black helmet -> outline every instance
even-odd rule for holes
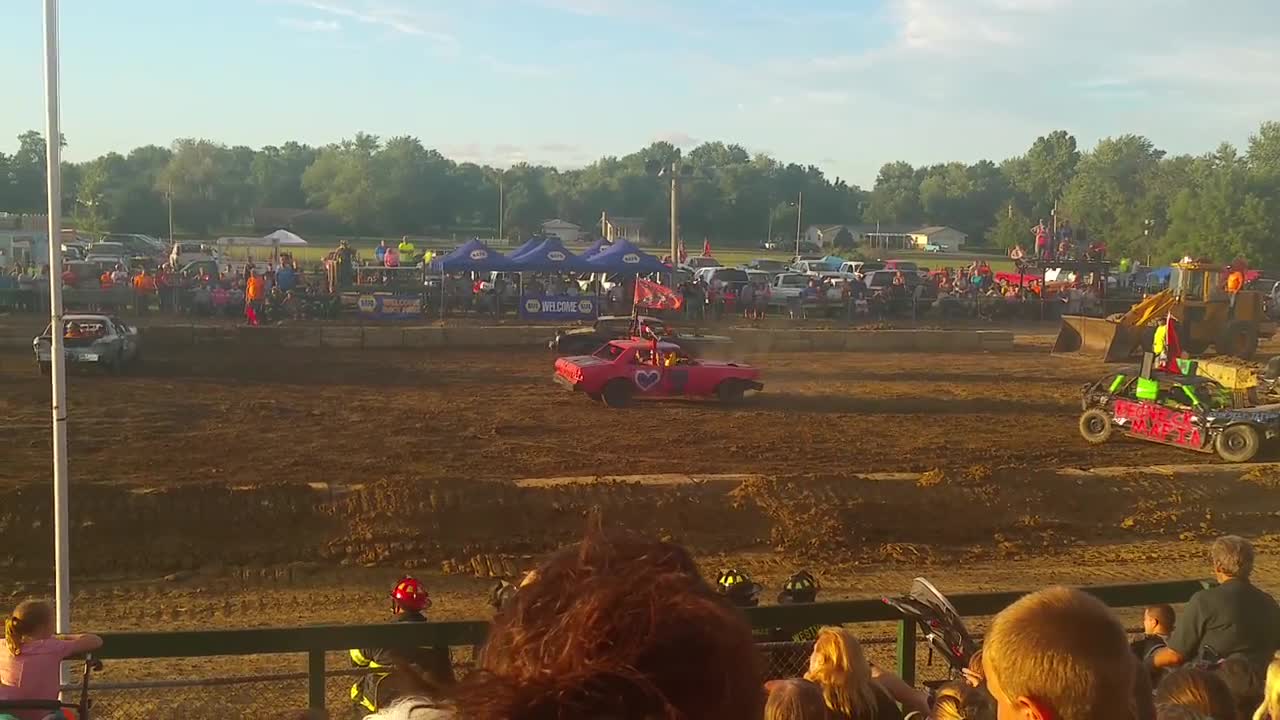
[[[490,595],[490,604],[496,611],[500,611],[512,600],[513,600],[518,592],[519,588],[505,579],[500,579],[491,590]]]
[[[786,580],[778,597],[778,604],[811,603],[815,601],[819,587],[816,578],[807,571],[803,570],[794,574]]]
[[[719,574],[716,582],[717,592],[729,599],[732,604],[739,607],[753,607],[759,604],[759,594],[762,588],[759,584],[753,582],[746,574],[734,569],[724,569]]]

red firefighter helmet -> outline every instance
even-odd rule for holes
[[[393,608],[399,608],[410,611],[420,611],[431,606],[431,601],[426,590],[418,580],[410,576],[406,576],[399,580],[391,592]]]

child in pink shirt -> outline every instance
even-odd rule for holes
[[[25,700],[57,700],[59,696],[60,664],[65,658],[99,649],[104,644],[100,636],[89,634],[71,635],[58,637],[54,633],[54,613],[48,602],[28,600],[18,605],[11,616],[5,619],[5,638],[7,647],[0,648],[0,700],[18,701]],[[47,710],[23,710],[11,713],[22,720],[39,720],[50,715]]]

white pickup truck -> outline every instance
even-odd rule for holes
[[[814,276],[794,272],[778,274],[770,284],[770,305],[786,305],[788,301],[798,298],[808,286]]]

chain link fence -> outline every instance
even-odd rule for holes
[[[366,713],[352,704],[350,690],[369,671],[352,667],[346,652],[326,653],[325,713],[308,712],[309,685],[305,657],[297,654],[172,659],[107,661],[102,672],[92,675],[89,690],[92,720],[222,720],[239,717],[261,717],[268,712],[279,718],[331,718],[335,720],[364,717]],[[462,677],[474,667],[474,651],[470,646],[450,649],[456,677]],[[80,675],[78,667],[66,689],[69,703],[79,701]]]

